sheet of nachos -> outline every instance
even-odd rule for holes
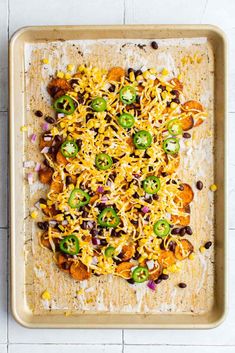
[[[161,283],[155,292],[150,290],[145,283],[131,286],[121,278],[110,276],[93,277],[87,281],[78,282],[59,270],[54,262],[52,253],[38,245],[38,229],[34,220],[26,218],[25,254],[27,303],[32,311],[36,314],[70,313],[87,311],[91,312],[153,313],[182,312],[199,314],[208,311],[213,304],[213,291],[214,273],[213,266],[214,256],[213,249],[203,254],[199,253],[199,247],[209,240],[213,241],[213,193],[208,190],[213,181],[213,53],[205,38],[193,39],[179,39],[157,40],[159,47],[158,51],[151,49],[149,40],[117,40],[75,41],[29,44],[25,45],[25,69],[27,116],[26,122],[32,132],[41,133],[41,120],[36,118],[33,112],[36,108],[47,114],[52,114],[51,105],[51,100],[46,90],[49,79],[58,69],[63,71],[70,62],[76,65],[88,63],[92,65],[109,69],[114,66],[131,67],[138,69],[144,66],[148,68],[154,67],[159,71],[165,66],[169,71],[169,78],[176,77],[181,72],[184,83],[184,93],[187,100],[191,99],[200,100],[208,112],[208,119],[197,128],[191,130],[192,138],[187,146],[182,141],[180,167],[177,173],[183,182],[190,183],[195,193],[194,200],[191,205],[191,224],[194,234],[190,240],[194,245],[196,256],[193,261],[187,260],[181,262],[182,268],[180,272],[170,274],[170,280]],[[26,184],[26,191],[27,197],[25,207],[26,217],[33,208],[39,198],[46,195],[45,186],[37,181],[30,185]],[[26,135],[25,142],[25,160],[41,161],[42,157],[37,144],[32,145]],[[195,185],[197,180],[203,180],[204,186],[203,192],[197,192]],[[46,289],[50,295],[50,300],[43,300],[41,296]],[[180,282],[187,282],[187,288],[183,290],[176,285]],[[49,58],[49,64],[42,64],[42,58]]]

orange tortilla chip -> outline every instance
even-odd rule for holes
[[[132,278],[131,277],[131,268],[135,266],[133,263],[127,262],[123,262],[118,265],[117,264],[116,273],[118,274],[126,279]]]
[[[65,158],[67,157],[64,157],[62,153],[60,152],[62,151],[58,151],[56,155],[56,162],[61,165],[65,165],[69,163],[69,161]]]
[[[63,190],[63,184],[61,180],[59,175],[57,175],[54,179],[53,178],[50,186],[50,190],[55,192],[56,193],[61,193]]]
[[[181,92],[183,91],[183,83],[178,80],[177,78],[174,78],[170,80],[170,82],[173,86],[174,84],[174,90],[177,90]]]
[[[174,254],[170,251],[164,250],[166,251],[162,251],[158,259],[158,261],[163,268],[166,268],[174,264],[175,264],[176,260]]]
[[[121,80],[121,78],[125,76],[125,70],[123,68],[119,67],[114,67],[112,68],[111,68],[108,74],[107,78],[111,81],[115,81],[120,82]]]
[[[134,245],[130,244],[126,245],[125,244],[122,248],[122,251],[120,256],[122,260],[123,261],[127,261],[132,258],[135,252],[135,248]]]
[[[187,258],[194,250],[194,248],[192,244],[187,239],[183,239],[180,241],[183,247],[185,254],[182,251],[181,247],[178,245],[176,245],[175,250],[175,257],[179,260],[183,260]]]
[[[182,105],[182,109],[186,111],[187,112],[193,111],[198,112],[203,112],[204,110],[204,108],[200,102],[192,100],[186,102]]]
[[[176,171],[180,164],[180,154],[175,154],[177,155],[169,156],[167,154],[166,159],[167,159],[167,163],[166,167],[163,170],[163,172],[167,173],[169,175],[173,174]]]
[[[191,129],[194,125],[194,120],[192,116],[190,115],[185,117],[181,119],[180,120],[181,126],[183,130],[183,131],[187,131]]]
[[[86,266],[80,261],[78,262],[73,262],[73,263],[70,268],[70,273],[73,279],[80,281],[85,280],[90,278],[91,274],[92,273],[88,271]]]

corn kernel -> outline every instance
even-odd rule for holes
[[[163,269],[163,274],[168,275],[169,273],[170,272],[166,269]]]
[[[78,68],[79,71],[82,72],[83,72],[85,68],[84,65],[80,65]]]
[[[131,82],[134,82],[135,80],[135,75],[133,71],[131,71],[129,75],[129,78]]]
[[[79,295],[77,296],[83,295],[84,291],[84,289],[79,289],[81,290],[78,290],[76,294]]]
[[[44,58],[42,61],[43,64],[48,64],[49,63],[49,59],[48,58]]]
[[[168,97],[168,93],[165,91],[164,90],[161,94],[162,98],[165,99]]]
[[[40,207],[41,209],[45,209],[47,206],[45,204],[41,203],[40,202]]]
[[[33,211],[31,214],[31,218],[36,219],[37,217],[37,212]]]
[[[53,205],[53,201],[47,200],[47,204],[48,206],[52,206]]]
[[[71,72],[72,71],[74,70],[74,65],[72,64],[68,64],[67,66],[67,70]]]
[[[145,78],[147,80],[148,79],[150,74],[148,73],[150,72],[146,71],[143,73],[144,80]]]
[[[169,271],[175,273],[173,272],[177,272],[178,269],[176,265],[174,264],[168,268]]]
[[[105,132],[105,127],[103,125],[99,128],[98,132],[102,134],[103,133]]]
[[[58,221],[63,221],[64,219],[64,215],[63,214],[59,214],[55,216],[55,219]]]
[[[138,75],[136,78],[136,81],[141,82],[139,81],[143,81],[143,76],[142,75]]]
[[[172,88],[171,87],[167,85],[166,88],[167,91],[170,92],[171,92]]]
[[[70,75],[72,74],[67,73],[65,73],[65,79],[69,80],[69,78],[70,80],[72,76]]]
[[[75,85],[76,86],[72,89],[77,93],[79,92],[79,86]]]
[[[217,191],[217,185],[216,184],[212,184],[210,187],[210,190],[214,192]]]
[[[142,263],[145,259],[145,257],[141,256],[138,260],[139,263]]]
[[[21,132],[25,132],[28,131],[28,127],[26,126],[21,126],[20,130]]]
[[[171,101],[170,108],[172,109],[176,109],[178,105],[176,104],[178,103],[172,102]]]
[[[197,57],[197,63],[201,63],[202,61],[202,57]]]
[[[141,245],[145,245],[146,244],[148,240],[146,239],[140,239],[139,244]]]
[[[57,73],[57,77],[60,78],[64,78],[64,73],[62,71],[58,71]]]
[[[51,298],[51,296],[49,292],[47,291],[49,290],[45,290],[42,294],[41,297],[44,301],[45,300],[49,301]]]
[[[185,146],[190,147],[191,144],[190,141],[185,141]]]
[[[76,98],[77,96],[76,92],[69,92],[70,95]]]
[[[169,71],[165,68],[164,67],[161,73],[161,74],[165,76],[169,74]]]
[[[73,184],[69,184],[68,188],[69,190],[73,190],[74,189],[74,185]]]
[[[62,225],[59,225],[58,228],[63,232],[65,229]]]
[[[182,74],[179,74],[177,77],[180,82],[182,79]]]
[[[199,249],[201,253],[204,253],[206,250],[207,249],[203,246],[202,245]]]
[[[191,253],[188,258],[191,260],[194,260],[195,258],[195,254],[193,253]]]
[[[151,74],[156,74],[157,72],[158,71],[154,68],[150,68],[149,71]]]
[[[69,125],[68,130],[69,132],[73,132],[75,129],[74,127],[70,126]]]
[[[65,123],[64,122],[60,122],[60,127],[63,128],[65,127]]]

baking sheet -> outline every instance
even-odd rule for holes
[[[159,40],[158,36],[150,37],[157,40],[159,47],[157,53],[150,49],[149,40],[141,39],[133,40],[131,36],[128,40],[69,41],[65,42],[59,41],[52,43],[45,42],[37,43],[24,42],[23,48],[24,56],[24,89],[25,119],[24,124],[30,124],[32,130],[37,130],[40,126],[31,111],[36,107],[46,113],[50,113],[50,107],[45,87],[48,81],[49,75],[53,75],[56,69],[64,69],[68,63],[87,63],[108,68],[115,65],[138,68],[142,66],[155,67],[159,70],[163,67],[167,67],[173,77],[180,72],[184,73],[185,93],[188,98],[201,100],[209,112],[209,117],[207,122],[193,132],[192,146],[188,148],[182,146],[183,153],[179,172],[183,180],[192,184],[192,180],[202,179],[207,187],[212,184],[214,180],[213,155],[212,151],[214,139],[213,89],[214,85],[214,49],[207,37],[188,39],[165,39]],[[213,250],[204,255],[199,254],[193,262],[185,261],[181,272],[172,275],[170,280],[162,283],[156,293],[152,293],[144,286],[130,286],[120,278],[106,277],[92,279],[87,283],[78,283],[59,271],[53,263],[51,253],[38,247],[37,236],[38,231],[27,216],[41,192],[35,190],[42,187],[37,182],[31,190],[24,184],[25,200],[23,214],[25,219],[24,228],[26,246],[24,247],[26,256],[24,297],[26,306],[33,316],[40,315],[42,324],[45,317],[49,315],[58,316],[64,314],[80,318],[79,313],[84,312],[88,315],[98,312],[105,316],[109,315],[109,322],[113,320],[110,314],[116,312],[118,316],[127,318],[127,314],[140,313],[142,318],[150,313],[157,326],[160,317],[176,314],[192,318],[207,316],[214,311],[216,295],[214,286],[215,280],[213,268],[214,258]],[[197,251],[202,242],[214,239],[213,203],[212,194],[207,191],[196,197],[192,207],[191,217],[194,233],[193,242]],[[40,159],[37,147],[32,152],[32,146],[27,145],[28,139],[26,135],[23,142],[21,159],[32,159],[32,155]],[[46,288],[53,294],[51,302],[42,302],[41,294]],[[180,292],[176,284],[182,281],[190,283],[186,290]],[[42,65],[41,61],[43,57],[48,57],[50,65]],[[184,57],[189,57],[188,64],[181,65]],[[21,164],[20,178],[24,177]],[[198,57],[202,58],[201,65],[197,61]],[[82,290],[83,294],[77,295]]]

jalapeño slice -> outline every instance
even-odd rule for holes
[[[182,129],[180,121],[177,119],[173,119],[167,124],[167,128],[170,134],[173,135],[181,135],[182,133]]]
[[[68,202],[70,207],[73,208],[79,208],[83,206],[88,204],[90,200],[90,198],[89,194],[81,189],[77,188],[75,188],[71,193]]]
[[[122,102],[123,103],[127,105],[132,103],[135,102],[136,98],[136,91],[134,87],[130,86],[124,86],[120,91],[120,99]]]
[[[120,220],[115,210],[111,207],[107,207],[102,211],[98,217],[98,224],[102,227],[113,228],[117,227],[120,222]]]
[[[148,280],[149,274],[148,268],[139,266],[133,271],[132,276],[133,280],[137,283],[142,283]]]
[[[162,219],[160,220],[158,220],[154,225],[154,232],[158,237],[162,237],[163,238],[169,234],[170,230],[170,225],[166,220]]]
[[[112,257],[114,254],[115,248],[111,246],[107,247],[109,248],[106,248],[105,252],[105,256],[108,257]]]
[[[107,103],[105,99],[101,97],[100,97],[93,99],[91,104],[91,108],[95,111],[97,112],[101,112],[105,111],[107,107]]]
[[[71,255],[77,255],[79,251],[79,241],[76,235],[72,234],[68,236],[61,240],[59,244],[60,250],[64,253]]]
[[[160,187],[160,181],[158,177],[154,176],[148,176],[143,182],[143,187],[146,193],[149,194],[155,194],[159,191]]]
[[[163,146],[164,151],[168,154],[175,154],[179,152],[180,147],[179,140],[176,138],[169,138],[164,141]]]
[[[79,148],[75,141],[71,140],[72,141],[68,140],[62,144],[60,149],[63,156],[67,158],[71,158],[76,156],[79,150]]]
[[[54,102],[54,108],[57,112],[67,114],[65,115],[69,115],[71,114],[75,111],[75,107],[74,102],[72,98],[66,95],[64,95],[60,97]]]
[[[134,116],[130,114],[126,113],[124,113],[119,116],[121,117],[118,117],[118,122],[120,126],[126,129],[130,128],[134,125],[135,121]]]
[[[101,154],[96,155],[95,162],[95,166],[96,164],[97,169],[102,170],[106,170],[110,168],[112,166],[113,162],[112,157],[111,157],[107,154],[103,153],[99,153]]]
[[[141,130],[135,133],[133,141],[136,148],[139,149],[144,150],[148,148],[151,145],[152,141],[152,137],[150,133],[148,131],[144,130]]]

